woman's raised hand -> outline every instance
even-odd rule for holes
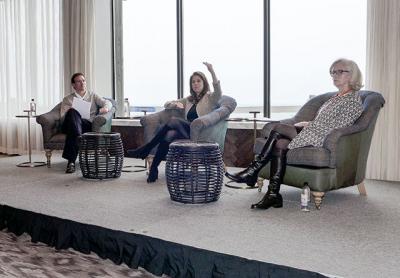
[[[213,83],[217,83],[218,81],[218,79],[217,78],[214,70],[212,64],[211,64],[207,62],[203,62],[203,63],[207,68],[210,73],[211,73],[213,81]]]
[[[203,62],[203,64],[207,67],[208,71],[213,72],[214,71],[213,68],[212,64],[211,64],[207,62]]]

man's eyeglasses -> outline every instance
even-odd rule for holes
[[[349,73],[351,71],[347,70],[332,70],[331,72],[330,70],[330,75],[332,76],[336,75],[340,76],[341,75],[345,72]]]

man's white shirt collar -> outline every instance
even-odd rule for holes
[[[84,92],[86,93],[82,96],[80,96],[76,91],[75,93],[75,97],[82,99],[84,99],[87,93],[87,91]]]

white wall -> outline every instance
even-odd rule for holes
[[[95,14],[95,66],[94,73],[95,71],[94,88],[90,88],[100,95],[107,97],[112,97],[112,57],[111,14],[111,0],[94,0]]]

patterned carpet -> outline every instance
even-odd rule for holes
[[[11,233],[0,231],[0,277],[9,277],[50,278],[77,277],[81,278],[88,277],[128,277],[149,278],[156,277],[142,269],[131,269],[124,265],[115,265],[111,260],[103,260],[95,254],[86,255],[71,249],[65,250],[57,250],[41,243],[32,243],[29,236],[25,234],[18,237]]]

